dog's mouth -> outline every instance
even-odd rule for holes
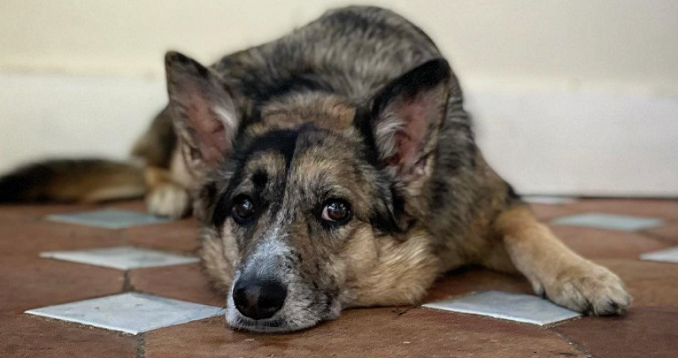
[[[238,331],[246,331],[264,333],[278,333],[291,332],[306,329],[314,326],[319,323],[322,319],[311,317],[305,317],[304,319],[290,320],[281,314],[265,319],[252,319],[241,314],[236,310],[227,308],[226,321],[231,328]]]
[[[277,333],[294,331],[294,329],[288,325],[285,319],[281,317],[262,320],[254,320],[240,315],[234,320],[230,320],[227,315],[227,321],[232,329],[237,330],[266,333]]]

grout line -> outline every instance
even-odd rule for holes
[[[132,283],[131,282],[130,273],[129,269],[124,272],[122,290],[123,293],[130,292],[135,292],[136,290]]]
[[[126,246],[129,245],[129,236],[126,229],[119,229],[115,230],[117,231],[116,235],[118,239],[122,241],[122,244]]]
[[[136,358],[144,358],[145,356],[145,333],[139,333],[133,338],[135,338],[136,346]]]
[[[560,338],[566,341],[569,345],[573,347],[578,351],[582,353],[588,358],[597,358],[597,357],[593,355],[584,348],[584,347],[573,341],[568,337],[560,332],[554,329],[554,327],[550,327],[547,329],[553,332]]]
[[[646,230],[648,229],[644,229],[636,232],[638,234],[647,238],[664,243],[668,244],[672,244],[674,246],[678,246],[678,245],[675,240],[670,239],[653,233],[648,231]]]
[[[418,308],[418,306],[396,306],[391,309],[392,310],[390,311],[398,317],[399,317],[405,314],[414,309]]]

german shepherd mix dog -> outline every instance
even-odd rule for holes
[[[177,217],[188,213],[190,205],[201,222],[202,262],[215,287],[227,296],[227,322],[236,329],[266,332],[297,331],[338,317],[342,309],[359,306],[415,304],[422,299],[433,282],[447,271],[471,263],[506,272],[521,272],[530,281],[536,293],[570,309],[596,315],[622,314],[631,300],[621,280],[610,271],[583,258],[566,248],[545,225],[540,224],[510,186],[488,166],[475,144],[468,113],[464,112],[459,82],[433,42],[422,30],[393,12],[375,7],[351,7],[330,11],[317,20],[276,41],[229,55],[208,68],[177,51],[166,54],[167,83],[170,100],[133,152],[145,161],[145,167],[93,160],[48,162],[23,168],[3,178],[0,185],[3,201],[22,201],[38,199],[96,201],[146,194],[151,212]]]

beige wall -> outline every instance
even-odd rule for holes
[[[678,0],[544,0],[363,1],[323,0],[266,1],[190,0],[1,0],[0,5],[0,71],[42,71],[75,74],[123,74],[129,76],[162,77],[162,55],[168,49],[178,49],[209,63],[229,51],[271,39],[316,17],[328,8],[350,3],[371,3],[390,7],[402,13],[429,32],[452,61],[466,86],[488,88],[506,87],[513,88],[553,87],[564,89],[596,89],[657,94],[678,93]]]
[[[435,0],[377,1],[371,2],[396,9],[429,32],[453,64],[467,93],[467,107],[473,114],[478,142],[490,163],[522,193],[578,195],[678,195],[678,4],[678,0]],[[320,15],[325,9],[348,3],[342,0],[285,1],[167,0],[0,0],[0,173],[32,160],[54,157],[99,156],[124,159],[137,136],[144,130],[152,116],[166,104],[162,58],[166,49],[177,49],[209,63],[225,53],[270,40]]]

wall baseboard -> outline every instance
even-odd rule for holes
[[[521,194],[608,196],[678,196],[678,97],[555,90],[538,90],[524,91],[507,89],[495,90],[466,88],[467,108],[473,114],[479,144],[488,160],[498,172],[513,184]],[[150,119],[167,103],[164,81],[155,79],[71,76],[21,73],[0,73],[2,88],[0,92],[0,173],[19,165],[40,158],[99,156],[121,159],[126,157],[134,141],[150,123]]]

